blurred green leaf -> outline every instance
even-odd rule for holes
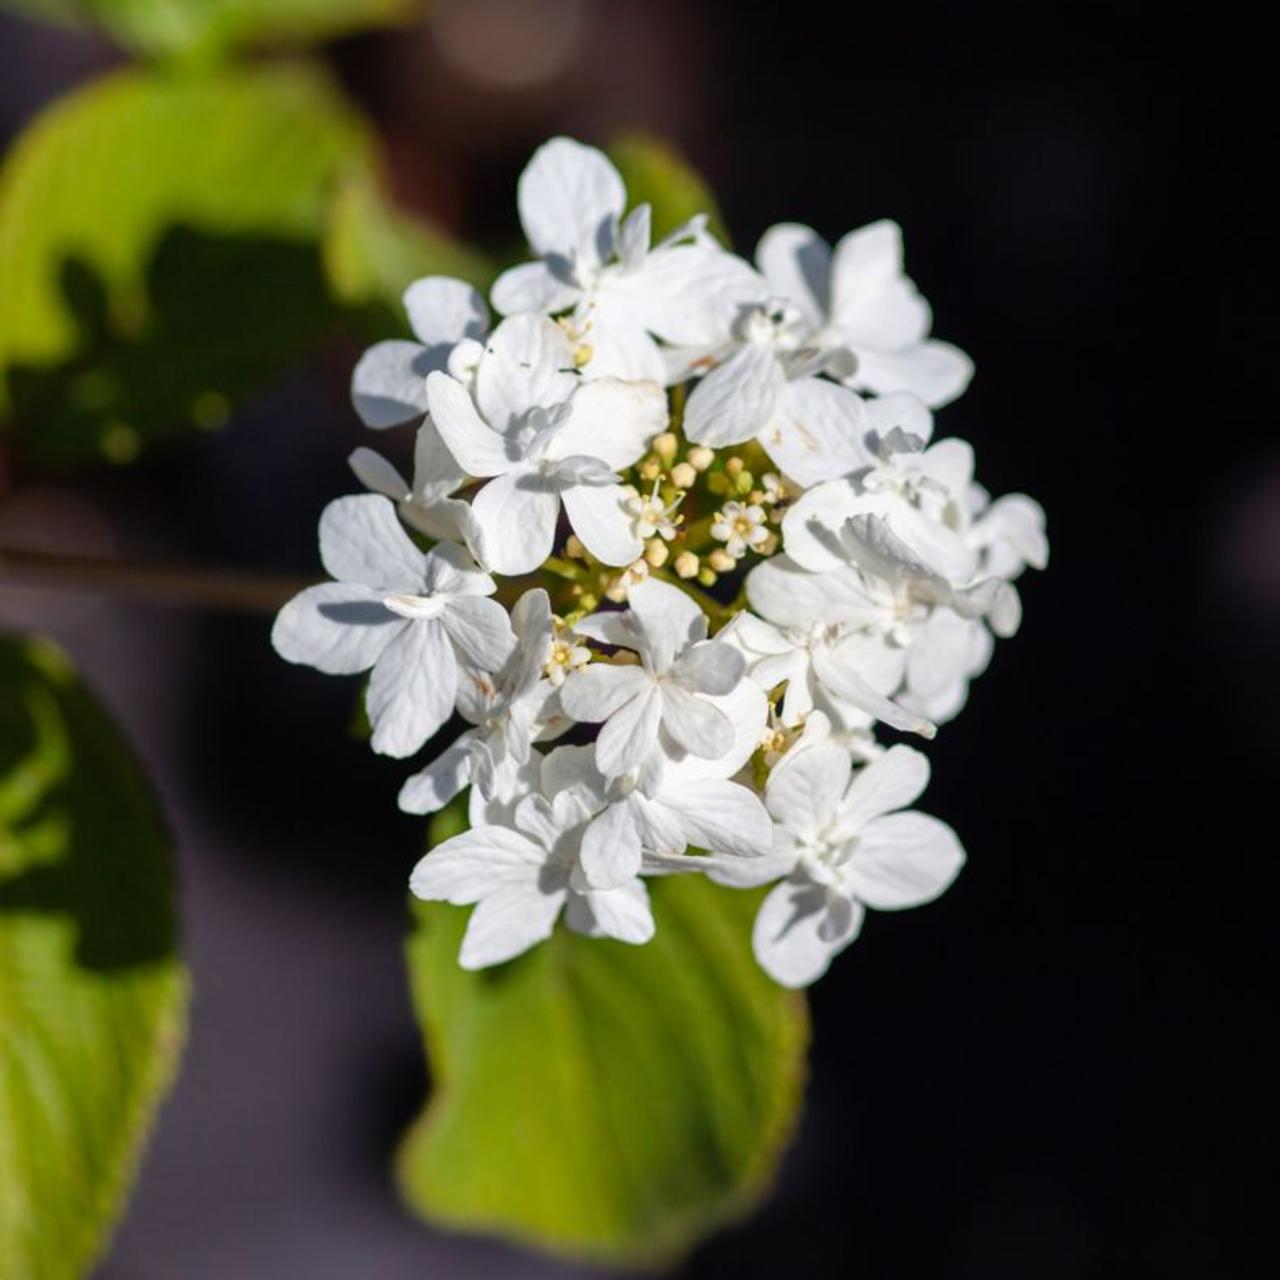
[[[710,188],[674,147],[667,143],[645,135],[635,134],[619,137],[606,150],[621,174],[627,187],[629,207],[648,202],[652,209],[652,233],[655,241],[671,232],[696,214],[705,213],[710,216],[710,228],[725,244],[729,243],[729,238]]]
[[[408,322],[400,298],[410,282],[427,275],[448,275],[466,280],[486,294],[497,273],[495,265],[477,251],[462,245],[428,223],[394,209],[369,177],[353,176],[343,186],[332,203],[323,249],[325,266],[334,295],[346,306],[366,312],[365,330],[371,338],[405,336]]]
[[[334,192],[347,174],[370,172],[373,150],[365,128],[322,74],[303,66],[274,66],[184,75],[129,70],[93,84],[54,105],[18,141],[0,173],[0,413],[18,422],[20,450],[37,463],[59,465],[101,456],[128,461],[146,441],[196,426],[217,427],[235,402],[315,344],[336,322],[318,250]]]
[[[417,925],[408,951],[415,1002],[424,1032],[435,1087],[429,1105],[407,1136],[397,1163],[403,1193],[414,1208],[439,1225],[499,1234],[558,1253],[606,1262],[647,1265],[669,1261],[719,1225],[748,1211],[767,1189],[797,1114],[803,1081],[808,1022],[803,998],[776,987],[751,955],[750,932],[760,893],[727,890],[695,876],[650,882],[658,935],[644,947],[581,937],[559,926],[551,940],[507,965],[481,972],[464,972],[456,960],[469,909],[415,902]],[[463,825],[455,809],[432,827],[436,842]]]
[[[189,981],[177,956],[170,843],[155,800],[126,743],[78,678],[65,655],[45,641],[0,638],[0,1280],[72,1280],[83,1275],[101,1252],[131,1184],[143,1140],[174,1072],[184,1033]]]
[[[315,42],[367,27],[391,25],[409,20],[423,7],[418,0],[0,0],[0,7],[63,25],[84,26],[105,34],[130,51],[144,56],[205,58],[240,47]]]

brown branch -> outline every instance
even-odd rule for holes
[[[310,582],[278,575],[256,574],[178,565],[138,564],[102,557],[0,547],[0,584],[13,583],[34,587],[105,593],[176,606],[250,612],[271,613]]]

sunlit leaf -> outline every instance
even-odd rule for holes
[[[105,34],[129,50],[143,55],[205,57],[239,47],[314,42],[366,27],[387,25],[411,18],[422,6],[415,0],[0,0],[0,7],[64,25],[85,26]]]
[[[559,927],[551,941],[498,969],[473,973],[458,968],[457,955],[468,909],[415,903],[417,926],[408,948],[412,983],[434,1082],[430,1103],[402,1145],[398,1168],[403,1194],[427,1219],[445,1226],[499,1234],[555,1252],[618,1263],[656,1263],[676,1256],[718,1225],[748,1211],[768,1187],[796,1115],[803,1082],[807,1024],[803,998],[776,987],[755,964],[748,939],[759,894],[719,888],[697,876],[650,882],[658,936],[644,947],[581,937]]]
[[[126,743],[57,649],[44,642],[0,638],[0,1279],[5,1280],[76,1280],[102,1251],[133,1179],[140,1148],[174,1071],[184,1033],[188,982],[177,953],[170,842],[155,801]]]
[[[277,66],[185,75],[128,71],[95,83],[53,106],[20,138],[0,174],[0,416],[16,420],[22,452],[40,463],[61,464],[100,456],[127,461],[147,442],[191,426],[220,426],[235,402],[313,346],[336,322],[318,251],[332,194],[344,176],[371,164],[367,132],[323,76],[303,67]]]
[[[666,235],[698,213],[710,214],[710,228],[727,243],[728,238],[711,189],[675,148],[668,143],[642,134],[622,136],[606,149],[623,177],[631,206],[646,202],[652,206],[652,231],[655,239]]]

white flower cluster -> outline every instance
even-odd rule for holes
[[[962,351],[929,338],[930,310],[904,273],[899,228],[884,221],[846,235],[833,249],[801,224],[772,227],[750,264],[719,245],[700,216],[653,244],[648,205],[627,212],[623,180],[602,152],[560,137],[538,149],[518,183],[519,215],[536,260],[503,273],[486,301],[464,282],[432,277],[411,285],[404,299],[416,341],[383,341],[363,356],[352,379],[355,407],[370,428],[417,423],[411,483],[377,453],[359,448],[350,463],[369,493],[334,501],[320,519],[320,556],[333,581],[306,590],[281,610],[272,637],[284,658],[336,674],[369,672],[366,701],[374,751],[408,758],[459,713],[469,726],[404,784],[399,803],[410,814],[434,813],[469,786],[470,829],[426,853],[410,878],[418,897],[474,905],[459,961],[469,969],[501,963],[545,939],[562,913],[568,928],[640,945],[655,933],[644,877],[695,872],[740,888],[776,882],[757,915],[753,943],[761,965],[781,984],[808,985],[857,936],[865,908],[898,909],[930,901],[951,883],[965,856],[951,828],[909,808],[925,787],[929,765],[916,749],[876,741],[876,722],[927,737],[959,711],[993,644],[1020,622],[1015,577],[1048,559],[1042,510],[1026,496],[991,500],[974,482],[972,448],[958,438],[933,442],[932,410],[962,393],[972,369]],[[541,746],[572,731],[575,745]]]

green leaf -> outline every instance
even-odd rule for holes
[[[0,413],[17,425],[20,451],[38,465],[61,465],[101,457],[126,462],[146,443],[196,426],[218,427],[238,399],[261,386],[312,346],[337,323],[319,251],[334,191],[347,174],[368,172],[373,158],[365,127],[321,74],[303,66],[278,65],[189,75],[135,71],[121,72],[73,94],[42,115],[19,140],[0,173]]]
[[[655,241],[671,232],[696,214],[705,213],[710,216],[710,229],[726,244],[729,239],[711,189],[672,145],[646,135],[632,133],[616,140],[606,149],[625,181],[631,208],[647,201],[652,207],[652,233]]]
[[[797,1113],[803,1082],[808,1020],[803,999],[776,986],[755,964],[748,939],[760,894],[720,888],[698,876],[650,882],[658,935],[644,947],[579,936],[559,926],[549,942],[497,969],[474,973],[460,969],[456,958],[469,909],[415,902],[417,925],[408,950],[415,1004],[422,1024],[435,1088],[427,1108],[406,1136],[397,1165],[403,1195],[425,1218],[444,1226],[500,1234],[550,1251],[603,1262],[654,1265],[671,1260],[717,1226],[748,1211],[766,1191]],[[453,832],[437,824],[435,839]]]
[[[411,19],[418,7],[414,0],[3,0],[0,7],[63,25],[82,25],[101,32],[131,51],[144,56],[206,58],[246,46],[293,44],[319,41],[366,27],[391,25]]]
[[[76,1280],[99,1256],[131,1185],[143,1140],[174,1072],[184,1033],[189,981],[177,956],[169,838],[150,790],[126,744],[59,650],[44,641],[0,638],[0,1280]]]
[[[485,294],[497,273],[494,265],[482,254],[458,243],[428,223],[393,208],[370,178],[356,176],[347,181],[333,201],[323,249],[325,264],[333,294],[348,307],[365,312],[365,330],[371,338],[406,336],[407,319],[400,299],[411,281],[427,275],[447,275],[467,280]]]

